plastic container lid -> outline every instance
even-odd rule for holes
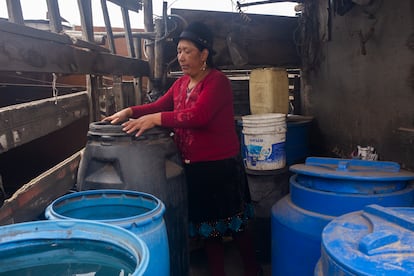
[[[316,157],[307,157],[305,164],[297,164],[290,167],[291,171],[299,174],[336,179],[355,179],[362,180],[379,179],[383,181],[402,180],[410,180],[414,179],[414,173],[402,170],[400,168],[398,163],[386,161],[374,161],[354,159],[343,159]]]
[[[330,261],[322,263],[335,264],[336,267],[348,272],[346,275],[414,275],[414,208],[410,207],[403,207],[387,208],[376,205],[368,205],[361,211],[351,213],[338,217],[330,222],[324,229],[322,235],[322,244],[323,250],[322,258],[326,258]]]
[[[120,124],[112,124],[108,122],[100,121],[96,121],[98,122],[93,122],[89,124],[88,136],[111,137],[135,137],[136,132],[129,134],[123,131],[123,126]],[[142,136],[156,135],[165,137],[170,136],[171,131],[167,128],[161,127],[155,127],[145,131],[141,136],[140,136],[142,140]]]
[[[291,166],[290,170],[298,175],[297,182],[304,186],[319,190],[337,192],[365,194],[374,191],[377,193],[386,193],[396,191],[403,189],[407,186],[408,182],[414,179],[414,173],[400,169],[399,163],[384,161],[374,161],[354,159],[346,159],[315,157],[307,157],[305,164],[296,164]]]

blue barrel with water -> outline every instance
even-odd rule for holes
[[[305,163],[293,165],[289,168],[294,174],[290,179],[290,193],[272,206],[271,218],[272,238],[272,275],[294,276],[301,275],[313,275],[315,266],[320,256],[321,233],[324,227],[335,217],[351,212],[361,210],[368,204],[377,204],[387,207],[402,207],[413,206],[414,200],[414,189],[411,182],[414,178],[414,173],[402,170],[398,164],[394,162],[359,160],[355,159],[343,159],[308,157]]]
[[[324,229],[322,233],[322,252],[321,257],[315,269],[315,276],[342,276],[365,275],[414,275],[414,208],[406,207],[395,207],[393,208],[376,205],[370,205],[359,211],[350,213],[336,218],[329,223]]]
[[[148,248],[150,256],[148,267],[144,275],[170,275],[169,249],[167,233],[163,216],[165,209],[164,205],[159,199],[152,195],[135,191],[121,190],[89,190],[65,195],[55,200],[46,208],[45,215],[47,219],[76,219],[97,221],[121,227],[135,234],[145,242]]]
[[[98,222],[74,220],[62,220],[60,221],[40,221],[19,223],[0,227],[0,275],[10,276],[31,275],[125,275],[142,276],[146,271],[149,259],[148,248],[142,240],[132,233],[119,227]]]

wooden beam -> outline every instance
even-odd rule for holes
[[[60,129],[89,114],[87,92],[79,92],[54,98],[50,98],[17,105],[8,106],[0,109],[0,153],[2,153]]]
[[[83,35],[83,39],[89,42],[91,42],[95,39],[93,39],[94,35],[93,24],[93,20],[92,11],[91,0],[78,0],[78,4],[81,20],[82,31]]]
[[[59,9],[58,1],[56,0],[46,0],[48,9],[48,14],[49,24],[51,31],[55,33],[59,33],[63,30],[62,26],[62,22]]]
[[[156,37],[154,51],[154,67],[153,78],[156,83],[153,84],[157,86],[162,83],[161,82],[163,76],[164,66],[164,46],[165,44],[163,39],[162,38],[164,35],[164,23],[163,19],[156,19],[155,22],[155,27],[157,35]]]
[[[142,10],[142,0],[108,0],[111,2],[118,5],[118,6],[123,7],[129,10],[137,12],[140,10]]]
[[[51,73],[78,74],[110,74],[136,76],[148,76],[149,72],[148,61],[139,60],[126,57],[92,51],[88,51],[53,41],[28,37],[5,31],[0,28],[0,71],[38,72]],[[66,38],[72,44],[71,38],[61,35],[56,35]]]
[[[102,76],[90,75],[90,74],[86,76],[87,90],[89,101],[90,118],[90,122],[96,121],[100,121],[101,119],[100,107],[99,102],[99,90],[103,85]]]
[[[24,25],[24,20],[22,12],[20,0],[6,0],[6,1],[8,12],[9,21],[19,24]]]
[[[71,41],[69,37],[65,35],[62,35],[26,26],[12,23],[5,21],[0,21],[0,31],[23,36],[33,38],[55,42],[60,43],[71,44]]]
[[[132,32],[130,22],[129,14],[127,9],[125,8],[121,8],[122,15],[123,19],[124,28],[126,32],[125,39],[127,45],[128,53],[129,57],[135,57],[134,45],[133,43]]]
[[[146,32],[154,32],[153,11],[153,9],[152,0],[143,0],[144,4],[144,28]],[[155,64],[155,53],[154,47],[155,49],[154,43],[152,43],[144,49],[147,54],[150,70],[150,79],[154,78],[153,77]],[[146,91],[150,91],[152,89],[152,85],[153,84],[149,83]]]
[[[105,25],[108,42],[109,48],[113,54],[116,54],[115,40],[114,39],[112,28],[111,24],[108,10],[106,0],[101,0],[101,6],[103,14]]]
[[[113,79],[112,92],[114,96],[115,110],[115,111],[119,111],[128,106],[125,106],[124,96],[124,92],[122,88],[122,77],[120,76],[113,76]]]
[[[75,38],[71,38],[74,46],[78,46],[79,47],[88,49],[101,52],[105,52],[109,53],[110,51],[109,49],[95,44],[96,43],[89,42],[79,39]]]
[[[134,78],[134,80],[135,102],[132,104],[137,105],[141,105],[143,101],[142,100],[143,91],[142,82],[142,77],[141,77]],[[134,48],[136,53],[135,55],[137,59],[141,59],[142,57],[142,42],[141,38],[134,37],[133,42],[134,40]]]
[[[94,33],[93,20],[92,7],[91,0],[78,0],[78,4],[80,12],[83,37],[86,41],[90,42],[94,42]],[[89,73],[86,77],[87,83],[87,91],[89,96],[90,102],[90,121],[98,120],[99,116],[99,105],[98,94],[99,92],[98,87],[102,85],[101,78],[93,74]]]
[[[73,155],[49,170],[43,173],[28,183],[22,186],[19,190],[14,193],[12,197],[6,200],[0,209],[0,225],[4,225],[28,221],[37,220],[43,214],[46,207],[55,199],[69,192],[76,185],[77,171],[81,157],[82,151],[79,151]]]
[[[259,5],[275,3],[284,2],[303,2],[303,0],[302,1],[300,0],[289,1],[283,0],[267,0],[265,1],[260,1],[245,3],[239,3],[239,1],[237,1],[237,7],[239,8],[251,6],[255,5]]]

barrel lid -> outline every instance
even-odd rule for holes
[[[123,126],[120,124],[112,124],[109,122],[101,121],[97,121],[99,122],[94,122],[90,123],[89,128],[88,135],[93,136],[117,136],[115,137],[124,136],[134,136],[136,132],[129,134],[123,131]],[[161,127],[155,127],[145,131],[141,136],[154,135],[159,135],[161,134],[170,135],[170,131],[168,129]]]
[[[362,211],[350,213],[336,218],[329,223],[324,229],[322,233],[322,257],[331,260],[346,271],[353,275],[412,275],[414,271],[414,207],[402,207],[386,208],[375,204],[366,206]]]
[[[109,122],[103,121],[99,121],[97,122],[93,122],[89,124],[89,129],[88,134],[91,135],[98,135],[119,136],[123,136],[127,135],[126,133],[122,131],[122,125],[120,124],[112,124]]]
[[[414,173],[400,169],[399,163],[387,161],[375,161],[355,159],[343,159],[319,157],[308,157],[304,164],[295,164],[290,167],[291,171],[298,174],[323,178],[339,179],[344,180],[364,180],[387,181],[408,181],[414,179]]]

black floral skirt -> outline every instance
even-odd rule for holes
[[[191,237],[199,237],[203,238],[225,236],[241,231],[246,227],[248,219],[253,216],[253,209],[250,203],[250,198],[246,178],[242,164],[238,158],[231,158],[223,160],[191,163],[184,165],[188,189],[189,223],[190,227],[189,232]]]

